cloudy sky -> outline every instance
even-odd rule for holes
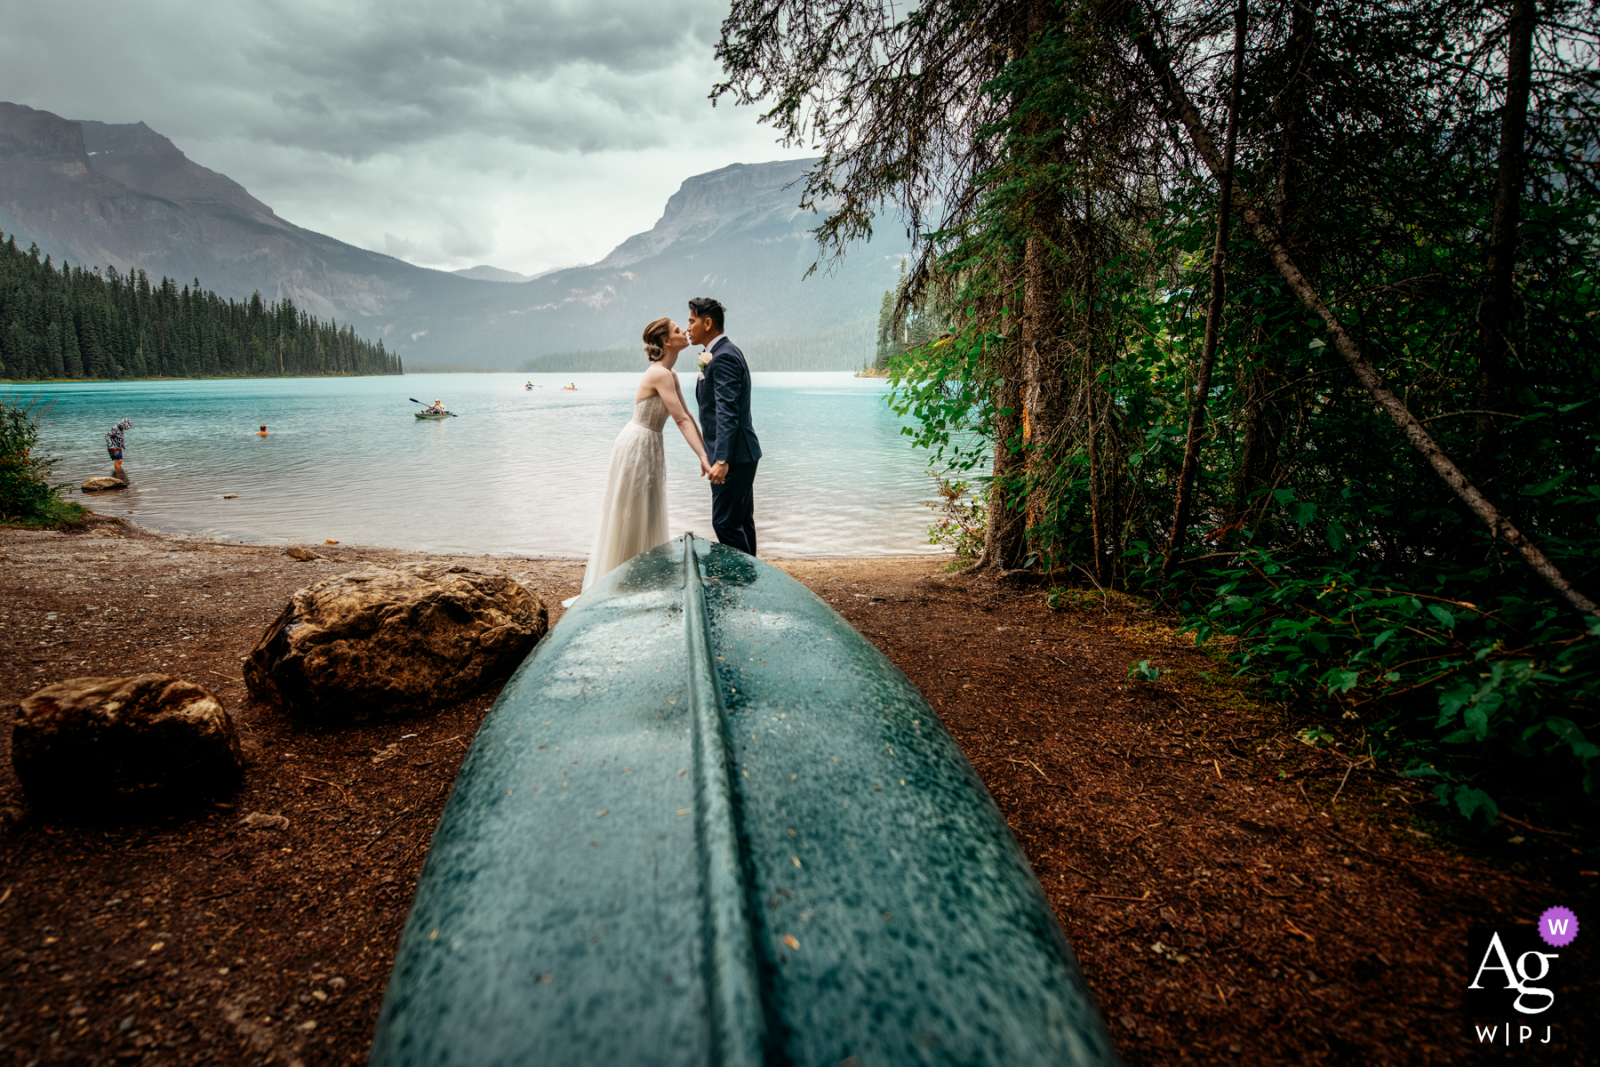
[[[421,265],[449,269],[485,263],[526,273],[597,260],[627,236],[650,228],[683,178],[736,162],[752,163],[811,154],[779,146],[751,108],[711,107],[706,95],[720,72],[712,53],[727,0],[260,0],[248,3],[179,3],[174,0],[0,0],[0,98],[77,119],[145,123],[171,138],[192,160],[233,177],[290,222]]]

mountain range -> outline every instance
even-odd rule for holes
[[[145,125],[72,120],[14,103],[0,102],[0,231],[73,265],[139,269],[243,300],[258,291],[267,300],[288,299],[319,318],[337,319],[399,354],[407,364],[565,370],[567,354],[582,351],[589,367],[597,350],[612,351],[629,366],[644,324],[662,314],[682,317],[688,296],[715,295],[729,308],[728,328],[760,370],[762,341],[785,354],[776,369],[847,369],[872,359],[881,294],[894,285],[902,248],[882,242],[857,248],[832,268],[805,276],[817,253],[809,231],[821,218],[797,207],[809,160],[733,165],[685,180],[652,230],[629,238],[596,263],[527,276],[485,265],[454,272],[428,269],[336,240],[286,221],[235,181],[190,160],[169,139]]]

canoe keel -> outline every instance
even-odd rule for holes
[[[686,536],[634,559],[584,594],[511,679],[480,729],[438,827],[397,956],[369,1062],[375,1065],[822,1064],[1116,1064],[1116,1056],[1046,897],[983,785],[911,682],[838,615],[788,576],[737,551]]]

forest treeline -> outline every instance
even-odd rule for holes
[[[17,380],[173,377],[251,377],[402,374],[400,357],[357,336],[352,327],[320,322],[285,299],[268,304],[256,293],[245,303],[223,298],[195,284],[181,287],[168,277],[153,286],[143,271],[56,266],[35,247],[18,249],[13,234],[0,245],[0,377]]]
[[[862,340],[871,326],[870,320],[847,320],[824,325],[804,336],[769,338],[742,336],[735,338],[745,353],[752,372],[804,372],[857,370],[865,363],[869,350]],[[551,353],[523,361],[515,369],[520,373],[611,372],[636,372],[647,363],[641,345],[624,348]],[[689,369],[689,360],[679,365],[680,372]]]
[[[1198,641],[1222,638],[1235,664],[1278,695],[1328,717],[1301,733],[1309,744],[1338,738],[1362,756],[1427,781],[1465,816],[1493,823],[1498,801],[1594,813],[1600,700],[1600,293],[1600,113],[1596,5],[1575,0],[935,0],[912,6],[881,0],[734,0],[718,46],[726,80],[714,93],[758,106],[787,138],[825,150],[808,183],[809,203],[836,208],[817,232],[826,259],[898,210],[916,235],[915,256],[879,333],[901,408],[948,483],[945,534],[986,569],[1153,595],[1180,613]]]

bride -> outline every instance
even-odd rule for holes
[[[673,365],[690,342],[684,330],[668,317],[652,321],[643,331],[644,350],[651,363],[636,390],[633,418],[616,437],[598,527],[581,588],[586,592],[597,580],[632,557],[669,541],[663,427],[669,415],[699,458],[702,476],[711,471],[700,430],[688,410]]]

